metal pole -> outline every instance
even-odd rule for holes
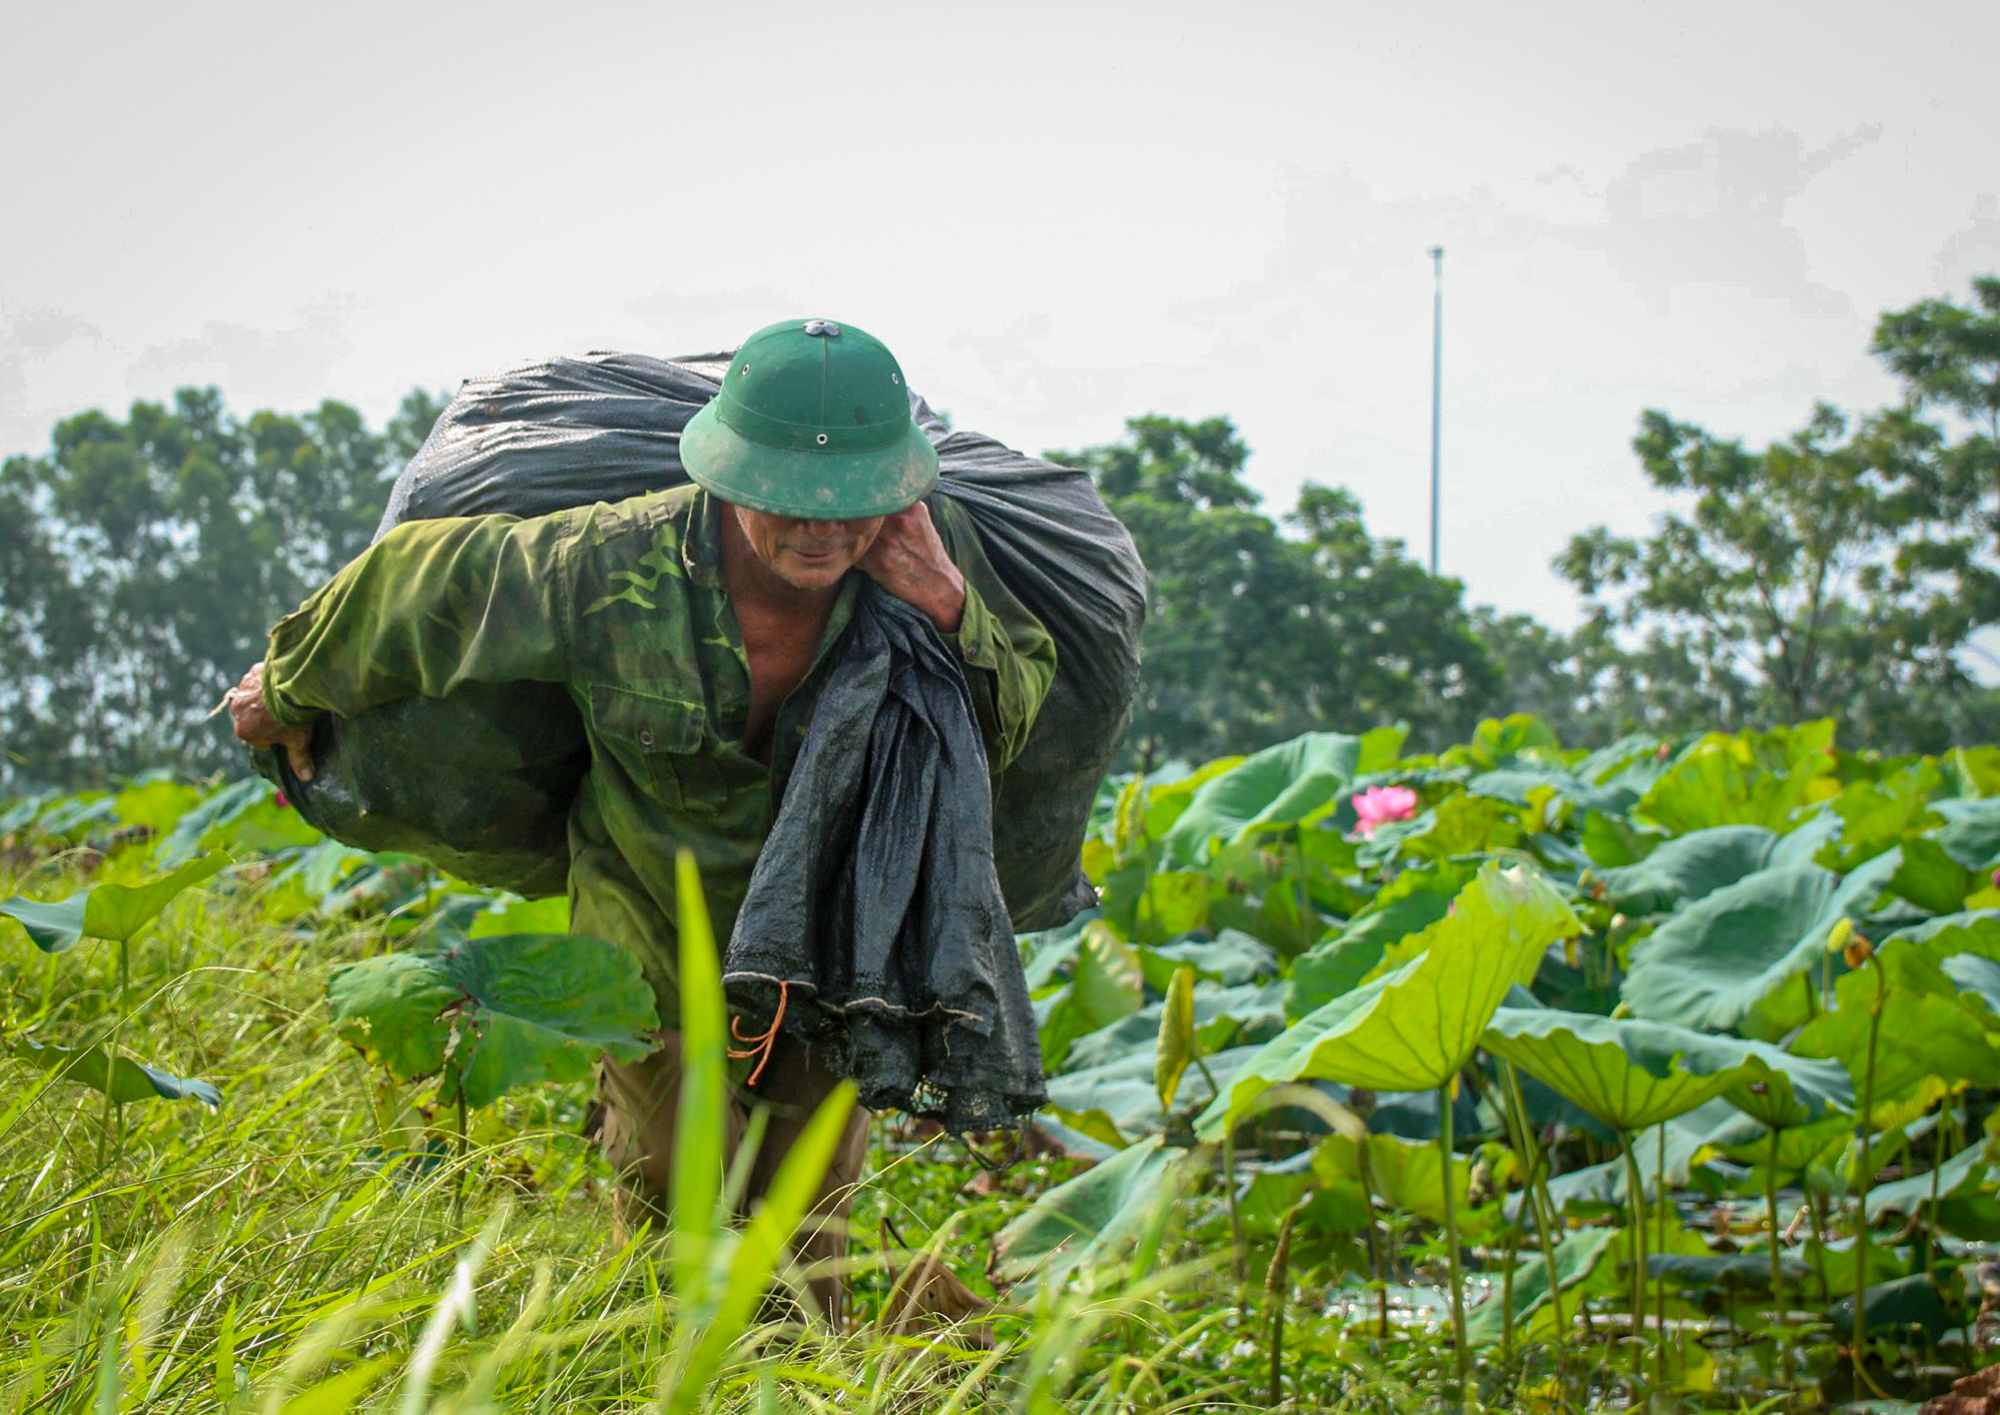
[[[1434,262],[1433,398],[1432,403],[1431,457],[1430,572],[1434,577],[1439,573],[1440,559],[1440,429],[1442,306],[1442,260],[1444,251],[1442,246],[1434,246],[1428,251]]]

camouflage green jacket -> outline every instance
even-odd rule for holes
[[[565,684],[584,719],[592,758],[570,815],[572,929],[623,943],[638,953],[666,1018],[677,1010],[674,858],[679,847],[694,852],[719,936],[726,940],[842,632],[851,618],[859,571],[845,580],[810,672],[779,713],[766,766],[743,749],[751,685],[744,644],[721,577],[719,502],[690,487],[528,519],[501,515],[408,522],[392,530],[272,630],[264,679],[267,708],[281,724],[305,724],[320,710],[347,716],[413,693],[440,697],[462,684],[538,680]],[[993,573],[966,513],[940,495],[929,502],[942,541],[967,581],[966,607],[956,638],[993,770],[1013,760],[1033,724],[1053,671],[1056,650],[1046,630]]]

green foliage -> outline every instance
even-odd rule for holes
[[[13,918],[43,952],[64,953],[86,937],[127,943],[186,889],[219,873],[232,862],[227,855],[214,854],[192,860],[167,874],[138,885],[106,883],[83,889],[60,901],[44,902],[15,896],[0,901],[0,915]]]
[[[1049,455],[1052,460],[1092,470],[1109,507],[1129,529],[1149,571],[1151,588],[1142,677],[1127,756],[1140,769],[1274,743],[1305,731],[1360,721],[1407,722],[1421,739],[1440,742],[1468,729],[1499,691],[1498,673],[1476,637],[1459,582],[1430,576],[1396,541],[1375,539],[1366,529],[1358,501],[1345,491],[1307,484],[1285,530],[1257,510],[1259,497],[1242,477],[1250,453],[1226,417],[1193,422],[1150,416],[1130,419],[1123,442]]]
[[[601,1056],[632,1062],[652,1049],[657,1020],[635,956],[614,944],[572,935],[512,935],[463,939],[435,947],[374,957],[340,967],[328,979],[328,1000],[340,1035],[401,1082],[440,1075],[440,1100],[482,1108],[517,1085],[586,1078]]]
[[[332,400],[301,416],[259,411],[240,421],[228,414],[216,389],[178,390],[170,404],[134,402],[123,422],[95,410],[59,422],[44,455],[11,457],[0,465],[0,652],[10,669],[0,684],[0,731],[15,767],[45,781],[90,782],[156,765],[212,769],[241,760],[206,713],[260,653],[269,626],[366,544],[380,516],[389,474],[418,446],[443,404],[414,392],[385,432],[371,431],[354,409]]]
[[[213,1109],[221,1104],[220,1092],[209,1082],[178,1077],[99,1045],[79,1048],[56,1047],[22,1039],[12,1044],[13,1057],[61,1079],[88,1086],[119,1105],[156,1098],[173,1100],[194,1099]]]
[[[1577,679],[1596,687],[1602,705],[1623,721],[1684,730],[1703,720],[1745,725],[1841,713],[1853,735],[1885,749],[1939,751],[1956,735],[1990,736],[2000,724],[1999,697],[1970,678],[1965,660],[1974,631],[2000,619],[2000,577],[1991,569],[2000,499],[2000,381],[1993,352],[2000,343],[2000,279],[1974,281],[1975,308],[1934,300],[1882,316],[1873,347],[1906,386],[1905,406],[1856,417],[1821,403],[1798,433],[1758,451],[1657,411],[1644,413],[1634,447],[1649,483],[1683,503],[1642,539],[1622,538],[1599,526],[1573,538],[1556,567],[1585,598],[1588,623],[1574,641]],[[1923,416],[1934,408],[1956,416],[1956,425]]]

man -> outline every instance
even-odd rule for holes
[[[969,519],[947,499],[924,503],[938,479],[936,453],[911,419],[902,372],[887,348],[857,328],[813,320],[768,326],[741,346],[718,394],[684,429],[680,452],[694,486],[528,519],[500,516],[413,521],[392,530],[273,630],[266,660],[249,671],[231,699],[236,734],[251,745],[281,747],[308,781],[310,724],[320,711],[350,715],[409,694],[442,695],[463,684],[539,680],[565,684],[583,715],[592,758],[569,817],[571,929],[634,949],[666,1019],[677,1017],[674,854],[685,847],[697,858],[719,936],[727,938],[864,575],[923,613],[958,651],[993,771],[1006,766],[1023,744],[1052,677],[1051,638],[992,571]],[[667,1215],[678,1075],[677,1033],[665,1030],[652,1057],[602,1069],[603,1147],[619,1176],[622,1222]],[[799,1130],[837,1080],[801,1042],[780,1035],[753,1094],[736,1094],[727,1142],[732,1153],[754,1102],[772,1107],[744,1202],[761,1195]],[[797,1250],[804,1261],[826,1265],[813,1294],[830,1317],[837,1310],[849,1193],[865,1159],[866,1115],[856,1109]]]

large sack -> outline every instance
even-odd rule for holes
[[[951,432],[913,392],[912,414],[938,449],[942,479],[938,491],[969,511],[994,569],[1049,629],[1059,650],[1056,674],[1029,742],[997,783],[994,845],[1002,888],[1014,927],[1034,930],[1065,921],[1095,899],[1076,862],[1097,786],[1129,723],[1145,600],[1145,574],[1129,536],[1103,505],[1086,473],[1026,456],[978,433]],[[533,894],[559,892],[567,870],[566,807],[587,759],[581,722],[561,689],[522,684],[499,692],[464,690],[444,699],[406,699],[345,720],[323,719],[314,739],[318,777],[307,787],[270,753],[259,753],[259,769],[279,780],[306,818],[330,835],[363,848],[411,850],[472,881]],[[381,530],[410,519],[503,512],[527,517],[675,486],[688,480],[679,458],[679,431],[715,391],[729,353],[667,361],[620,353],[556,359],[465,383],[394,487]]]

